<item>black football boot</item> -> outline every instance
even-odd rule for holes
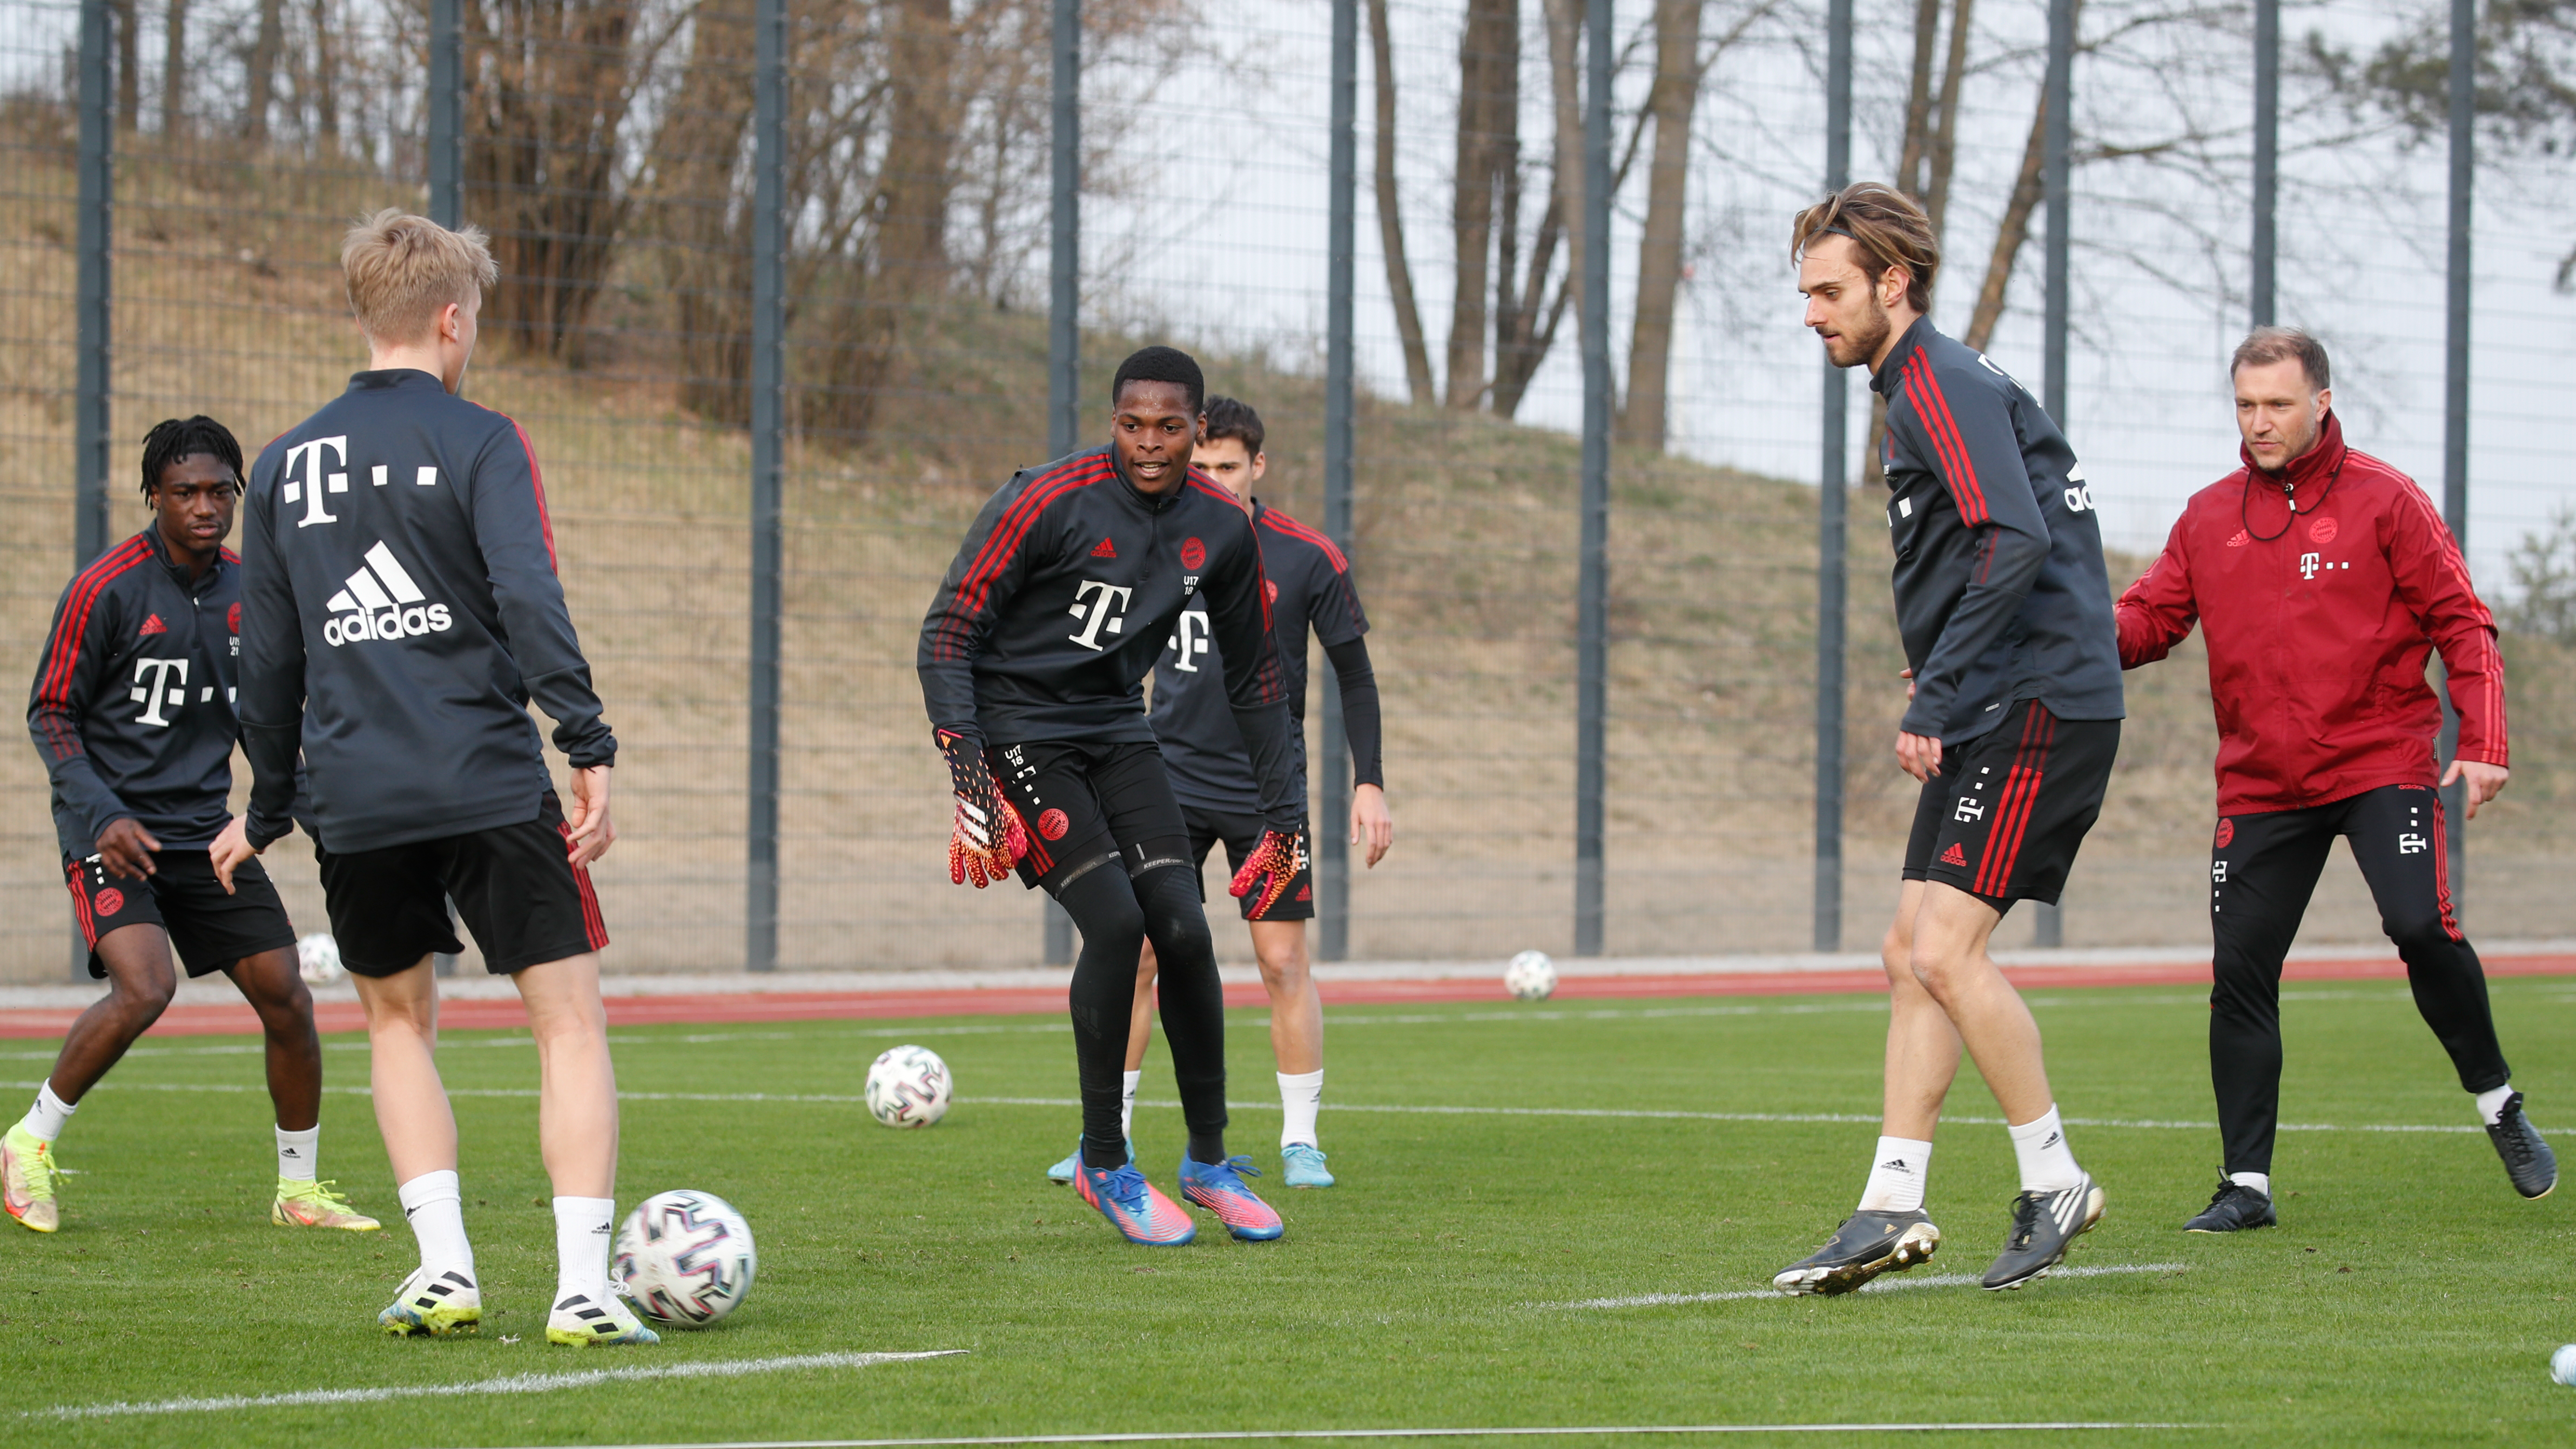
[[[2223,1177],[2209,1205],[2184,1224],[2184,1231],[2196,1233],[2227,1233],[2275,1226],[2278,1222],[2272,1197],[2248,1186]]]
[[[2546,1196],[2557,1184],[2557,1166],[2553,1150],[2523,1112],[2523,1094],[2515,1091],[2504,1103],[2497,1122],[2485,1128],[2505,1167],[2516,1191],[2527,1200]]]
[[[1775,1276],[1774,1287],[1783,1293],[1834,1295],[1856,1290],[1883,1272],[1900,1271],[1929,1260],[1937,1250],[1941,1233],[1921,1210],[1901,1212],[1863,1210],[1854,1213],[1818,1251]]]
[[[2012,1226],[2004,1251],[1986,1271],[1981,1286],[1989,1290],[2017,1289],[2042,1277],[2063,1259],[2074,1239],[2097,1223],[2104,1209],[2105,1195],[2088,1175],[2081,1175],[2076,1186],[2053,1192],[2024,1192],[2015,1199]]]

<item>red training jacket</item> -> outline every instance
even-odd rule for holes
[[[2319,806],[2390,784],[2434,785],[2440,708],[2425,676],[2430,649],[2439,646],[2461,724],[2459,758],[2509,765],[2502,664],[2492,615],[2475,593],[2456,542],[2422,490],[2406,474],[2345,444],[2339,421],[2329,410],[2317,444],[2286,467],[2287,481],[2256,469],[2249,453],[2239,470],[2192,496],[2153,567],[2121,596],[2116,615],[2124,669],[2161,659],[2201,621],[2220,745],[2215,765],[2221,816]]]

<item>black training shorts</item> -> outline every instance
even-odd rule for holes
[[[495,975],[603,949],[609,942],[588,870],[571,865],[572,842],[557,797],[550,789],[543,796],[538,817],[524,823],[344,855],[316,847],[328,913],[344,964],[351,973],[380,978],[408,969],[430,954],[462,951],[445,904],[451,898]]]
[[[153,853],[156,873],[145,880],[108,873],[100,856],[64,860],[67,883],[74,899],[77,923],[90,950],[87,972],[95,980],[107,977],[95,947],[111,931],[137,924],[162,928],[190,978],[229,968],[242,959],[295,946],[295,933],[275,888],[256,858],[234,872],[235,892],[227,894],[214,872],[207,848],[173,848]]]
[[[1055,893],[1083,874],[1116,860],[1133,877],[1162,866],[1187,864],[1189,837],[1158,746],[1151,742],[1050,741],[988,746],[987,761],[994,778],[1027,827],[1029,851],[1016,868],[1025,885]]]
[[[1201,882],[1201,900],[1205,901],[1204,862],[1220,840],[1227,848],[1229,875],[1238,872],[1268,830],[1263,817],[1214,811],[1185,803],[1181,809],[1188,829],[1192,858]],[[1306,822],[1300,821],[1298,844],[1303,865],[1267,912],[1256,914],[1258,891],[1236,898],[1243,920],[1304,921],[1314,916],[1312,880],[1312,849]]]
[[[2098,815],[2118,746],[2120,721],[2060,720],[2036,701],[2020,701],[1995,730],[1944,752],[1939,774],[1923,785],[1902,868],[1904,879],[1939,881],[1973,894],[2002,910],[2021,898],[2057,903],[2082,840]]]

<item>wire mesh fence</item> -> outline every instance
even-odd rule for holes
[[[948,802],[911,665],[921,611],[981,499],[1047,451],[1048,5],[1044,0],[794,0],[785,8],[786,256],[778,964],[792,970],[1031,964],[1041,951],[1038,896],[952,890],[941,868]],[[618,848],[597,874],[620,971],[734,970],[744,963],[751,540],[755,0],[470,0],[462,12],[461,214],[490,232],[503,269],[465,394],[521,420],[543,466],[568,594],[619,739]],[[1350,888],[1353,957],[1491,957],[1571,940],[1574,880],[1577,317],[1565,183],[1576,11],[1566,0],[1362,0],[1353,559],[1384,699],[1397,850]],[[1611,332],[1621,408],[1611,487],[1606,951],[1647,955],[1802,950],[1810,932],[1819,369],[1785,258],[1786,221],[1823,174],[1822,6],[1632,0],[1618,6]],[[430,22],[427,0],[118,0],[104,74],[112,121],[111,537],[144,526],[132,461],[152,421],[210,412],[254,449],[330,397],[366,359],[339,292],[337,239],[354,216],[426,203]],[[1178,341],[1268,422],[1266,502],[1322,522],[1331,5],[1149,0],[1083,12],[1082,436],[1104,432],[1108,366],[1139,341]],[[2247,39],[2234,18],[2141,0],[2092,0],[2080,19],[2069,417],[2126,581],[2193,490],[2234,466],[2223,362],[2246,316]],[[2290,14],[2315,33],[2284,87],[2281,312],[2336,348],[2338,405],[2357,441],[2439,488],[2442,170],[2397,108],[2354,93],[2331,62],[2405,37],[2413,12],[2340,0]],[[0,453],[10,518],[0,655],[29,675],[75,551],[79,4],[0,2]],[[1919,5],[1858,6],[1855,175],[1896,173],[1912,131],[1947,203],[1937,320],[2037,386],[2039,222],[2026,191],[2043,10],[1987,6],[1916,69]],[[2501,151],[2481,180],[2470,553],[2490,600],[2511,599],[2508,555],[2555,520],[2576,306],[2553,286],[2569,200],[2547,169]],[[2115,790],[2066,900],[2070,945],[2201,942],[2213,734],[2196,651],[2138,675]],[[2576,907],[2549,886],[2568,859],[2564,643],[2524,627],[2510,632],[2515,784],[2471,834],[2470,920],[2485,935],[2576,935]],[[1875,940],[1914,793],[1884,749],[1903,699],[1870,483],[1854,480],[1845,938]],[[72,947],[40,762],[0,754],[0,979],[58,979]],[[2310,937],[2363,940],[2376,921],[2350,871],[2330,873]],[[298,924],[322,922],[302,837],[270,852]],[[1864,457],[1871,412],[1855,379],[1850,455]]]

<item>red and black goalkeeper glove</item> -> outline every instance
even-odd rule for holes
[[[1308,864],[1303,831],[1291,832],[1268,829],[1231,882],[1229,893],[1238,898],[1250,897],[1252,904],[1246,919],[1262,920]]]
[[[949,853],[952,884],[966,884],[970,878],[977,889],[1004,879],[1028,849],[1026,830],[1016,811],[1003,797],[989,770],[978,741],[943,731],[937,736],[950,769],[955,797],[955,814]]]

